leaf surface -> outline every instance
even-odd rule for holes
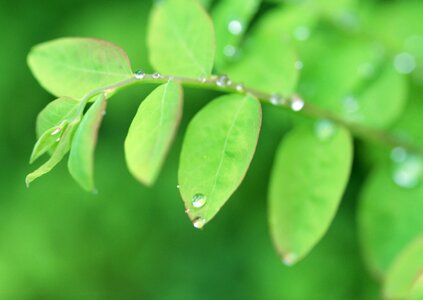
[[[261,124],[261,108],[258,100],[248,95],[227,95],[215,99],[200,111],[189,124],[183,144],[178,175],[181,193],[188,215],[196,227],[200,227],[212,219],[238,187],[245,175],[254,154]],[[195,223],[200,219],[200,224]]]
[[[133,176],[146,185],[150,185],[154,183],[158,175],[178,127],[182,112],[182,107],[183,103],[181,86],[176,81],[171,81],[158,87],[142,102],[130,126],[125,142],[125,156],[128,167]]]

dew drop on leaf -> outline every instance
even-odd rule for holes
[[[356,98],[352,95],[349,95],[345,97],[343,101],[343,107],[345,112],[348,113],[354,113],[358,111],[359,109],[359,104]]]
[[[398,73],[403,74],[409,74],[415,70],[416,66],[416,61],[414,56],[408,53],[404,52],[399,54],[395,56],[394,61],[394,66]]]
[[[297,96],[293,96],[292,100],[290,105],[292,110],[296,112],[301,111],[303,109],[304,105],[304,100]]]
[[[220,87],[225,87],[231,84],[229,83],[231,82],[228,76],[226,75],[220,75],[216,80],[216,85]]]
[[[199,208],[203,207],[206,203],[206,199],[205,195],[204,195],[200,193],[196,193],[192,198],[192,204],[195,208]]]
[[[237,85],[236,83],[235,89],[240,92],[244,91],[244,85],[242,83],[238,83]]]
[[[145,75],[144,71],[143,71],[139,69],[140,70],[135,71],[134,75],[136,79],[142,79],[146,76]]]
[[[243,30],[243,26],[241,22],[238,20],[231,20],[228,24],[228,30],[231,34],[236,35],[237,35],[241,34]]]
[[[282,262],[287,266],[291,266],[297,261],[298,257],[298,255],[294,253],[289,253],[283,257]]]
[[[324,119],[319,121],[318,121],[315,126],[315,131],[318,138],[322,141],[326,141],[330,139],[335,134],[335,130],[336,130],[334,125],[331,121]]]
[[[231,45],[226,45],[223,50],[224,55],[229,58],[233,58],[237,53],[237,48],[235,46]]]
[[[405,158],[400,158],[404,161],[398,163],[394,166],[393,181],[399,186],[405,188],[413,188],[417,186],[420,182],[423,174],[423,162],[422,158],[415,155],[409,155],[407,153]]]
[[[284,99],[278,94],[272,94],[269,101],[270,101],[271,104],[276,105],[280,105],[284,103]]]
[[[202,229],[204,226],[206,222],[206,220],[205,219],[201,217],[197,217],[193,222],[193,226],[198,229]]]
[[[153,75],[152,73],[152,78],[155,79],[159,79],[161,76],[161,74],[159,73],[154,73]]]

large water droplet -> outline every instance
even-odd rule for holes
[[[56,135],[63,129],[61,127],[57,127],[51,134],[52,135]]]
[[[416,66],[416,61],[414,56],[408,53],[404,52],[399,54],[395,56],[394,61],[394,66],[398,73],[403,74],[409,74],[415,70]]]
[[[152,73],[152,78],[155,79],[159,79],[161,76],[161,74],[159,73],[154,73],[153,75]]]
[[[336,130],[335,126],[331,121],[324,119],[319,121],[318,121],[315,126],[315,131],[317,136],[321,141],[325,141],[330,139],[334,135]]]
[[[224,55],[229,58],[234,58],[237,53],[237,48],[235,46],[231,45],[226,45],[223,50]]]
[[[308,39],[310,36],[310,31],[309,27],[305,26],[297,26],[299,27],[295,28],[293,34],[295,38],[296,39],[300,41],[304,41]]]
[[[287,266],[292,266],[295,262],[296,264],[297,258],[298,260],[298,255],[294,253],[289,253],[283,257],[282,262]]]
[[[226,75],[220,75],[216,80],[216,85],[220,87],[225,87],[231,84],[229,83],[231,82],[228,76]]]
[[[285,99],[280,96],[281,95],[274,93],[276,94],[272,94],[269,100],[271,104],[275,105],[275,106],[284,104],[286,103]]]
[[[195,208],[199,208],[203,207],[206,203],[206,196],[200,193],[196,193],[192,198],[192,204]]]
[[[136,70],[138,71],[135,71],[134,75],[136,79],[142,79],[146,76],[145,75],[144,71],[140,70]]]
[[[421,180],[423,171],[423,163],[422,158],[414,155],[409,155],[401,162],[396,164],[394,168],[393,179],[396,184],[404,188],[413,188],[417,186]]]
[[[241,22],[238,20],[231,20],[228,24],[228,30],[231,34],[236,35],[237,35],[241,34],[243,30],[243,26]]]
[[[290,104],[292,110],[296,112],[301,111],[305,105],[304,100],[297,96],[293,96],[293,97]]]
[[[205,219],[201,217],[197,217],[197,218],[193,220],[193,226],[198,229],[202,229],[204,226],[206,222],[206,220]]]

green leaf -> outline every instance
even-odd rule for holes
[[[181,86],[176,81],[170,81],[155,89],[140,105],[137,113],[133,120],[125,141],[125,154],[128,167],[131,173],[141,182],[147,185],[152,185],[155,181],[163,164],[166,154],[171,144],[179,124],[181,116],[183,103]]]
[[[306,126],[297,127],[286,136],[278,149],[272,172],[269,190],[269,219],[272,238],[278,252],[283,258],[285,263],[289,265],[295,263],[306,255],[324,235],[333,219],[348,181],[352,160],[352,140],[349,132],[342,128],[335,127],[326,121],[321,121],[316,123],[314,127]]]
[[[223,0],[218,2],[213,9],[212,15],[216,31],[216,65],[221,66],[227,63],[229,59],[235,55],[238,47],[251,19],[259,8],[261,0]]]
[[[66,122],[62,122],[62,124],[56,127],[53,127],[45,131],[38,140],[33,149],[30,159],[30,163],[32,163],[36,160],[42,155],[51,149],[52,149],[54,145],[56,145],[58,140],[60,140],[63,131],[67,124]]]
[[[387,274],[383,289],[384,299],[409,299],[408,297],[415,283],[423,273],[423,235],[405,248],[394,261]]]
[[[79,99],[94,89],[110,85],[117,82],[130,78],[133,76],[128,58],[123,50],[111,43],[101,40],[85,38],[63,38],[40,44],[34,47],[28,55],[28,63],[33,74],[44,88],[55,96],[66,96]]]
[[[94,153],[97,140],[98,131],[106,106],[107,102],[104,94],[100,94],[84,116],[76,132],[73,140],[68,163],[68,168],[70,173],[77,182],[87,191],[95,191],[94,182]]]
[[[39,137],[49,129],[57,126],[65,120],[69,120],[76,116],[80,104],[81,103],[77,101],[70,98],[62,97],[49,103],[39,114],[36,121],[36,129],[37,137]]]
[[[215,53],[215,41],[213,25],[209,17],[199,3],[193,0],[167,0],[158,2],[153,10],[149,26],[148,37],[148,45],[150,53],[150,62],[157,71],[167,74],[183,76],[210,76],[213,65]]]
[[[408,300],[419,300],[423,299],[423,272],[415,281],[410,291]]]
[[[26,185],[29,186],[31,182],[43,175],[51,171],[63,158],[67,153],[69,151],[74,133],[79,124],[79,120],[75,120],[70,123],[67,127],[58,143],[57,147],[55,147],[54,151],[48,161],[41,165],[38,169],[31,173],[26,176]]]
[[[395,172],[401,169],[394,169],[390,166],[386,165],[381,165],[373,171],[367,179],[363,187],[360,197],[358,212],[358,226],[361,243],[365,260],[368,266],[375,276],[382,278],[386,275],[387,270],[401,250],[415,239],[423,233],[423,220],[422,216],[423,206],[423,184],[419,184],[413,188],[406,188],[398,185],[393,181],[398,175],[404,176]]]
[[[254,154],[261,124],[261,108],[258,100],[249,95],[227,95],[214,100],[201,110],[193,119],[189,125],[183,144],[178,175],[181,193],[188,215],[193,222],[195,227],[200,228],[207,222],[211,220],[237,188],[244,177]]]

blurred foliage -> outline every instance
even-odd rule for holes
[[[292,269],[281,264],[271,244],[267,227],[266,202],[269,173],[278,142],[289,127],[291,114],[264,106],[263,126],[255,158],[244,182],[215,220],[203,232],[195,231],[186,216],[176,185],[177,164],[183,134],[190,118],[217,93],[188,89],[180,133],[156,185],[148,189],[138,184],[126,169],[122,146],[128,128],[140,101],[152,90],[153,86],[135,87],[122,92],[110,102],[101,130],[96,160],[98,195],[87,194],[72,181],[63,165],[26,190],[23,177],[30,169],[27,163],[35,137],[34,125],[37,114],[52,98],[37,85],[26,65],[26,55],[33,45],[60,36],[92,36],[115,42],[128,52],[134,68],[140,67],[147,71],[152,71],[147,59],[146,28],[152,3],[148,1],[46,1],[0,2],[0,32],[2,36],[0,86],[0,164],[0,299],[378,299],[381,287],[370,276],[369,269],[381,279],[398,254],[418,235],[422,234],[422,182],[406,187],[400,171],[409,172],[410,157],[397,157],[399,152],[362,142],[357,144],[358,153],[348,188],[337,216],[328,233],[308,257]],[[391,129],[398,134],[423,146],[423,88],[423,10],[421,1],[275,0],[263,2],[256,16],[250,19],[252,25],[260,24],[260,31],[252,34],[264,39],[271,34],[290,37],[304,66],[298,89],[307,100],[372,126]],[[248,49],[268,50],[273,44],[268,41],[260,48],[247,38],[236,42]],[[220,1],[203,1],[211,10]]]

